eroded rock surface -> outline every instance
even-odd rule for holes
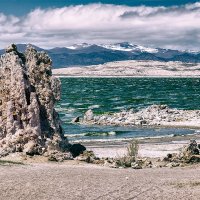
[[[0,157],[15,152],[23,152],[30,155],[47,153],[53,151],[65,151],[68,147],[68,142],[64,135],[58,114],[54,108],[55,102],[60,99],[60,81],[52,76],[51,66],[52,62],[48,55],[44,52],[38,52],[33,48],[31,46],[27,47],[25,54],[19,53],[15,45],[11,45],[7,49],[5,54],[1,56],[0,61]]]
[[[172,163],[174,165],[182,163],[188,163],[190,164],[195,163],[199,163],[200,161],[200,144],[196,144],[198,143],[194,140],[190,140],[190,143],[182,148],[178,154],[174,153],[175,154],[168,154],[167,157],[164,158],[164,161],[168,161]]]

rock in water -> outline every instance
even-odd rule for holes
[[[6,51],[6,53],[0,57],[0,157],[15,152],[23,152],[30,155],[41,154],[56,150],[59,151],[65,151],[68,146],[68,141],[63,132],[58,114],[54,108],[55,102],[60,99],[60,81],[52,76],[51,66],[52,62],[48,55],[44,52],[38,52],[30,46],[28,46],[25,54],[19,53],[15,45],[11,45]]]
[[[92,110],[91,109],[87,111],[86,112],[84,116],[84,121],[90,121],[94,119],[94,115]]]

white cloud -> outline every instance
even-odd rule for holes
[[[22,18],[18,18],[14,16],[5,16],[4,14],[0,14],[0,46],[2,48],[12,42],[21,43],[33,43],[36,45],[47,48],[57,46],[67,46],[74,43],[80,43],[84,42],[93,43],[111,43],[125,41],[129,41],[133,43],[158,47],[200,50],[200,3],[196,3],[178,7],[149,7],[143,6],[137,7],[119,6],[115,5],[97,4],[82,5],[59,8],[42,10],[43,9],[36,9]]]

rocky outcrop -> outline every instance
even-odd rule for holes
[[[63,132],[58,114],[54,108],[56,101],[60,99],[60,81],[52,76],[51,66],[52,62],[48,55],[44,52],[38,52],[33,48],[31,46],[27,47],[25,54],[18,52],[15,45],[11,45],[7,49],[5,54],[1,56],[0,61],[0,157],[14,152],[23,152],[26,154],[31,155],[48,153],[58,151],[66,151],[68,148],[68,141]]]
[[[200,127],[200,110],[181,110],[169,108],[167,105],[153,105],[146,108],[142,109],[138,111],[131,110],[118,112],[118,113],[98,115],[93,115],[95,114],[91,111],[93,110],[88,110],[80,121],[81,123],[86,124],[110,125],[127,126],[151,126],[174,127]]]
[[[176,154],[177,153],[172,154],[168,154],[167,157],[164,158],[164,161],[167,161],[174,164],[175,163],[191,163],[189,164],[195,163],[199,163],[200,161],[200,144],[196,144],[198,143],[194,140],[190,140],[189,144],[183,147],[180,151],[180,153]]]

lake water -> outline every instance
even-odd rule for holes
[[[200,78],[61,78],[62,86],[62,97],[56,108],[60,115],[63,122],[64,129],[70,140],[80,140],[103,139],[113,139],[157,136],[177,134],[190,134],[194,132],[194,130],[182,129],[170,129],[172,128],[165,129],[153,128],[149,129],[145,128],[123,127],[93,126],[85,126],[71,123],[72,119],[78,116],[83,116],[88,109],[92,109],[95,114],[112,113],[129,109],[136,109],[138,110],[153,104],[165,104],[172,108],[185,109],[200,109]]]

